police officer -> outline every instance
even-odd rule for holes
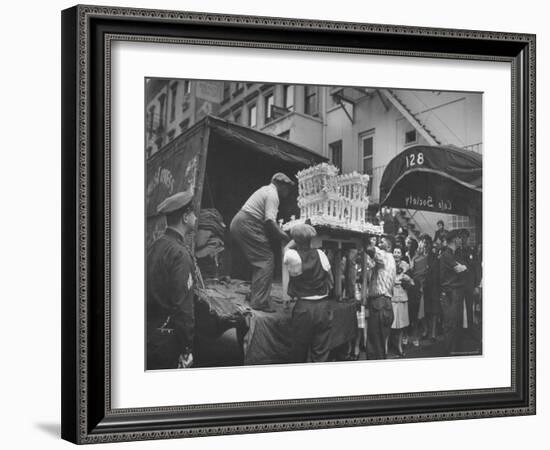
[[[457,250],[461,245],[461,238],[458,230],[450,230],[446,236],[447,246],[442,252],[439,259],[440,263],[441,304],[443,316],[443,322],[445,354],[450,355],[457,350],[459,341],[463,313],[463,309],[465,278],[465,274],[468,270],[467,266],[459,262],[456,256]]]
[[[191,367],[193,363],[193,346],[195,326],[194,309],[195,264],[191,254],[184,242],[186,235],[194,230],[197,219],[193,209],[193,194],[191,189],[178,193],[166,199],[158,206],[157,211],[166,216],[167,227],[163,235],[154,242],[148,251],[147,260],[147,370]]]
[[[464,297],[467,315],[467,327],[470,331],[473,326],[473,312],[474,292],[476,285],[477,272],[476,267],[477,260],[474,248],[468,246],[468,242],[470,235],[469,231],[466,229],[459,229],[459,235],[461,239],[461,246],[456,249],[456,257],[459,262],[467,267],[464,278]]]

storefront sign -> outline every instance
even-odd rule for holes
[[[424,196],[414,195],[410,195],[405,198],[405,207],[412,209],[431,210],[441,212],[445,212],[453,210],[453,204],[451,200],[447,199],[442,199],[436,200],[430,195]]]

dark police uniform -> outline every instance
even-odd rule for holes
[[[457,350],[458,341],[460,330],[462,326],[465,277],[465,273],[457,273],[454,268],[458,263],[455,254],[451,248],[447,247],[442,252],[439,260],[440,264],[441,305],[443,316],[443,325],[445,345],[445,349],[447,354]]]
[[[461,264],[465,265],[468,269],[465,273],[464,282],[464,298],[466,305],[468,328],[472,329],[473,323],[473,310],[474,290],[476,286],[477,272],[476,263],[477,265],[477,258],[474,250],[472,247],[462,246],[457,249],[455,254],[457,259]]]
[[[194,307],[194,283],[195,265],[192,257],[183,240],[183,236],[177,231],[171,228],[167,228],[164,234],[152,244],[147,256],[147,370],[177,368],[179,355],[192,353],[195,330]]]

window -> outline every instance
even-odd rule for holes
[[[184,83],[184,94],[190,94],[191,92],[191,81],[187,80],[185,80]]]
[[[159,112],[159,120],[158,127],[161,131],[164,127],[164,120],[165,110],[166,98],[166,94],[163,93],[163,94],[159,96],[159,101],[160,105]]]
[[[331,163],[339,169],[342,170],[342,140],[339,140],[329,144],[330,152],[330,157]]]
[[[469,231],[470,235],[468,244],[471,245],[478,242],[476,232],[476,227],[475,218],[473,217],[457,215],[452,215],[450,222],[450,228],[453,229],[463,228]]]
[[[176,104],[176,100],[178,84],[174,82],[171,86],[171,95],[170,116],[170,122],[174,121],[175,119],[175,114],[176,108],[175,110]]]
[[[284,88],[284,106],[287,110],[292,111],[294,110],[294,86],[292,85],[286,85]]]
[[[235,88],[234,95],[238,95],[239,93],[243,91],[244,87],[244,83],[240,82],[236,82],[235,84]]]
[[[340,106],[340,102],[338,100],[340,94],[341,96],[343,89],[344,88],[338,87],[331,87],[329,93],[327,97],[327,109],[331,109],[337,106]]]
[[[310,115],[315,116],[319,114],[318,107],[318,86],[305,86],[305,96],[304,113]]]
[[[241,122],[241,117],[242,115],[240,110],[235,112],[234,113],[234,122],[240,124]]]
[[[184,120],[179,124],[179,125],[181,132],[186,131],[189,126],[189,120],[188,118]]]
[[[154,129],[155,108],[155,105],[152,105],[149,109],[149,113],[147,129],[148,133],[148,138],[151,139]]]
[[[272,107],[274,104],[274,96],[272,92],[264,97],[264,115],[265,123],[271,122],[272,118]]]
[[[405,132],[405,145],[408,145],[413,144],[417,142],[417,133],[415,129]]]
[[[362,172],[369,175],[372,179],[373,171],[373,153],[374,135],[371,131],[370,133],[365,134],[360,137],[360,143],[361,147],[360,152],[362,160]],[[370,181],[368,190],[369,196],[371,192],[372,183]]]
[[[222,102],[225,102],[229,100],[230,96],[230,88],[231,84],[228,82],[224,82],[223,91],[223,98]]]
[[[173,129],[168,132],[168,140],[169,142],[173,140],[175,136],[175,131],[177,130]]]
[[[253,104],[249,106],[249,111],[248,109],[249,114],[249,118],[248,123],[250,127],[256,127],[257,121],[257,108],[256,104]]]

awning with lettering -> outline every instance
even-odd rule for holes
[[[406,149],[391,160],[384,171],[380,186],[381,206],[438,212],[463,215],[477,215],[481,212],[482,194],[482,154],[452,146],[434,146],[418,145]]]

